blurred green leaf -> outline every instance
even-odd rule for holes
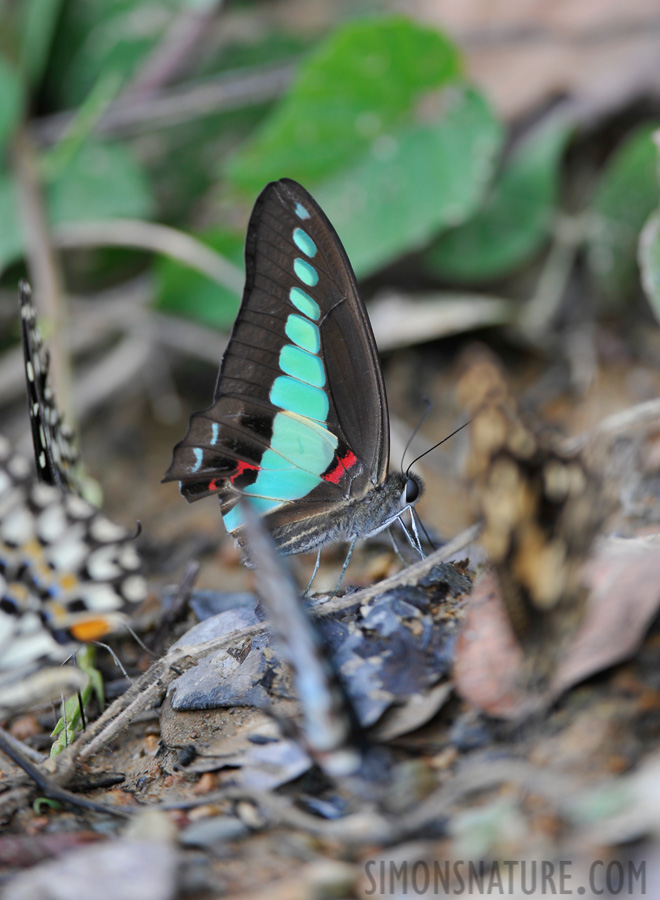
[[[101,709],[105,702],[105,693],[102,675],[96,667],[96,648],[92,645],[84,645],[76,655],[76,666],[88,675],[88,683],[79,694],[69,697],[64,703],[62,716],[51,733],[51,737],[56,739],[51,746],[50,755],[53,759],[72,744],[77,734],[83,730],[84,723],[83,711],[88,705],[94,694]]]
[[[109,218],[148,218],[153,210],[153,202],[146,176],[129,148],[119,144],[91,142],[82,148],[69,163],[49,184],[47,194],[49,217],[52,223]]]
[[[30,84],[36,87],[41,79],[48,62],[48,57],[62,5],[62,0],[24,0],[24,2],[15,6],[21,20],[20,27],[21,38],[20,59],[21,69]]]
[[[19,209],[16,191],[13,181],[8,174],[0,174],[0,273],[10,264],[17,261],[22,255],[24,243],[24,236],[22,222],[19,215]]]
[[[68,127],[57,144],[43,156],[41,162],[43,175],[46,180],[55,178],[67,167],[88,140],[96,124],[118,92],[121,86],[121,80],[117,72],[108,72],[101,76],[89,95],[76,111]]]
[[[117,144],[103,143],[88,143],[50,180],[45,191],[49,221],[53,224],[64,222],[77,222],[113,218],[148,218],[153,210],[153,200],[147,179],[128,147]],[[24,247],[24,241],[17,190],[10,175],[0,175],[0,270],[21,257]]]
[[[5,145],[10,138],[19,122],[23,106],[23,89],[19,74],[4,56],[0,55],[0,158],[4,150]]]
[[[501,128],[483,97],[472,89],[458,87],[444,93],[442,111],[429,124],[413,124],[381,137],[373,143],[368,154],[352,167],[320,185],[314,192],[343,241],[356,272],[361,275],[371,272],[402,254],[420,248],[440,229],[464,220],[478,205],[492,172],[494,158],[501,144]]]
[[[49,69],[54,78],[45,88],[58,94],[51,102],[59,106],[74,107],[82,103],[101,75],[113,71],[121,74],[123,84],[129,81],[148,54],[160,41],[178,12],[188,4],[186,0],[105,0],[103,2],[65,3],[54,40]]]
[[[638,284],[636,256],[639,233],[658,203],[657,152],[652,139],[652,133],[658,127],[658,123],[649,123],[635,129],[610,157],[603,171],[591,204],[587,260],[592,276],[605,297],[611,301],[624,302],[635,290]]]
[[[640,235],[638,258],[641,274],[642,286],[656,318],[660,322],[660,212],[656,210],[647,221]]]
[[[571,131],[566,123],[555,120],[530,135],[511,156],[482,208],[465,224],[443,235],[425,257],[429,269],[436,275],[461,282],[486,280],[504,275],[527,261],[548,237],[556,210],[558,196],[561,158]]]
[[[156,309],[189,318],[219,330],[230,330],[240,305],[240,297],[204,275],[170,258],[162,257],[156,263]],[[243,266],[243,237],[224,231],[209,231],[197,236],[201,240],[239,267]]]
[[[381,138],[389,139],[392,128],[409,125],[426,95],[456,79],[461,73],[460,57],[454,45],[439,32],[417,25],[401,16],[352,22],[340,28],[303,63],[293,86],[252,141],[227,166],[228,177],[237,185],[251,192],[261,189],[266,182],[287,175],[308,183],[327,177],[371,150],[372,145]]]

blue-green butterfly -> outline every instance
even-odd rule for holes
[[[268,184],[257,199],[248,228],[245,251],[246,279],[242,303],[217,379],[213,405],[192,416],[186,437],[174,448],[173,461],[163,480],[179,480],[181,492],[189,502],[217,492],[226,529],[244,546],[244,520],[238,500],[243,493],[262,516],[280,551],[288,554],[320,549],[327,543],[369,537],[396,522],[419,498],[422,484],[416,476],[389,472],[389,421],[386,394],[374,337],[350,262],[333,226],[307,191],[289,178]]]

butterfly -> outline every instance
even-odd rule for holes
[[[82,643],[99,639],[125,621],[125,610],[145,599],[146,587],[138,554],[132,544],[134,535],[111,521],[76,492],[69,462],[77,464],[73,432],[66,429],[49,381],[47,354],[37,330],[28,286],[22,284],[19,293],[25,368],[37,470],[0,435],[0,710],[29,705],[29,699],[38,699],[39,690],[25,681],[46,662],[61,662]],[[48,670],[42,686],[54,687],[53,669]],[[63,684],[76,681],[75,676],[65,676]]]
[[[595,446],[580,454],[566,452],[556,434],[530,427],[522,417],[496,362],[483,354],[459,381],[459,400],[472,413],[472,439],[467,471],[472,484],[476,510],[483,519],[484,529],[481,539],[494,569],[511,628],[524,653],[526,677],[530,685],[545,683],[584,617],[588,595],[583,579],[583,565],[612,508],[612,495],[600,474],[600,448]]]
[[[245,522],[238,500],[244,494],[262,517],[280,552],[288,554],[317,550],[334,541],[351,541],[351,551],[358,538],[371,536],[390,526],[414,506],[423,489],[417,475],[389,472],[389,418],[385,388],[374,337],[349,259],[331,223],[309,193],[293,180],[284,179],[267,185],[257,199],[249,223],[245,247],[246,279],[242,302],[218,376],[212,406],[192,416],[186,437],[174,447],[172,463],[162,481],[178,481],[182,495],[190,502],[218,493],[224,524],[241,546],[245,546]]]

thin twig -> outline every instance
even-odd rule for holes
[[[129,814],[126,808],[107,806],[99,804],[84,797],[64,789],[38,765],[35,765],[23,746],[18,742],[5,730],[0,728],[0,751],[7,756],[31,778],[46,797],[76,807],[99,813],[108,814],[126,818]]]
[[[510,299],[493,295],[463,292],[439,292],[412,295],[389,289],[377,295],[369,305],[369,314],[379,350],[384,351],[473,330],[511,323],[517,316],[519,305]]]
[[[538,280],[534,294],[527,303],[516,327],[532,342],[538,342],[546,335],[552,321],[559,310],[563,300],[569,276],[574,264],[579,247],[584,239],[585,226],[583,217],[573,217],[563,216],[558,219],[555,230],[555,237]]]
[[[330,840],[339,840],[359,845],[398,842],[418,833],[435,821],[450,814],[453,808],[471,795],[495,789],[504,784],[514,785],[523,792],[544,797],[559,813],[570,813],[580,789],[579,781],[566,775],[542,770],[519,759],[510,758],[498,760],[471,760],[460,767],[445,784],[435,790],[409,812],[395,816],[373,807],[337,820],[324,820],[300,810],[291,798],[273,793],[239,786],[222,789],[194,800],[162,805],[163,809],[189,808],[202,803],[211,804],[226,800],[248,800],[256,804],[266,817],[270,827],[287,826]]]
[[[208,32],[210,26],[223,5],[223,0],[215,0],[215,2],[199,6],[194,4],[184,6],[169,26],[163,38],[153,51],[149,53],[136,74],[122,93],[124,99],[145,99],[150,97],[159,89],[176,77],[191,61],[191,54],[199,55],[199,45]]]
[[[138,377],[147,365],[152,351],[151,345],[145,338],[128,336],[109,352],[79,380],[79,386],[76,391],[76,406],[81,418],[102,405],[106,399],[131,385],[135,391],[140,385]]]
[[[660,400],[655,399],[641,403],[615,413],[603,419],[588,431],[580,435],[566,439],[562,444],[562,449],[567,453],[577,452],[594,439],[612,437],[623,432],[627,434],[636,428],[645,427],[660,427]]]
[[[96,134],[126,134],[175,125],[210,115],[261,104],[279,97],[291,82],[295,69],[293,62],[256,69],[230,72],[209,80],[175,88],[160,95],[152,95],[145,99],[118,98],[100,119],[95,129]],[[46,144],[55,143],[67,129],[75,113],[69,111],[31,122],[31,133],[36,141]]]
[[[172,350],[214,364],[218,364],[224,353],[228,340],[226,336],[221,333],[196,323],[182,319],[176,316],[161,315],[156,313],[150,317],[150,324],[153,328],[153,336],[155,341]]]
[[[139,220],[113,219],[60,224],[53,231],[53,242],[60,249],[79,249],[83,247],[116,246],[145,249],[172,257],[207,275],[212,279],[240,296],[243,289],[244,276],[242,271],[209,247],[190,235],[170,227]]]
[[[477,540],[482,530],[482,524],[476,524],[466,529],[449,542],[430,555],[409,566],[405,569],[374,585],[342,597],[335,597],[310,611],[315,615],[327,616],[351,607],[365,604],[384,593],[399,587],[414,585],[431,572],[433,568],[441,563],[445,562]]]

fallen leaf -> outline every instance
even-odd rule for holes
[[[458,639],[454,673],[458,693],[467,701],[492,716],[508,719],[521,717],[555,699],[573,685],[632,656],[640,646],[648,628],[660,606],[660,542],[656,537],[649,539],[609,539],[600,543],[594,556],[585,564],[584,579],[591,591],[584,620],[559,663],[548,690],[543,693],[532,691],[525,686],[523,653],[513,635],[495,577],[489,570],[478,578],[468,604],[465,621]]]

